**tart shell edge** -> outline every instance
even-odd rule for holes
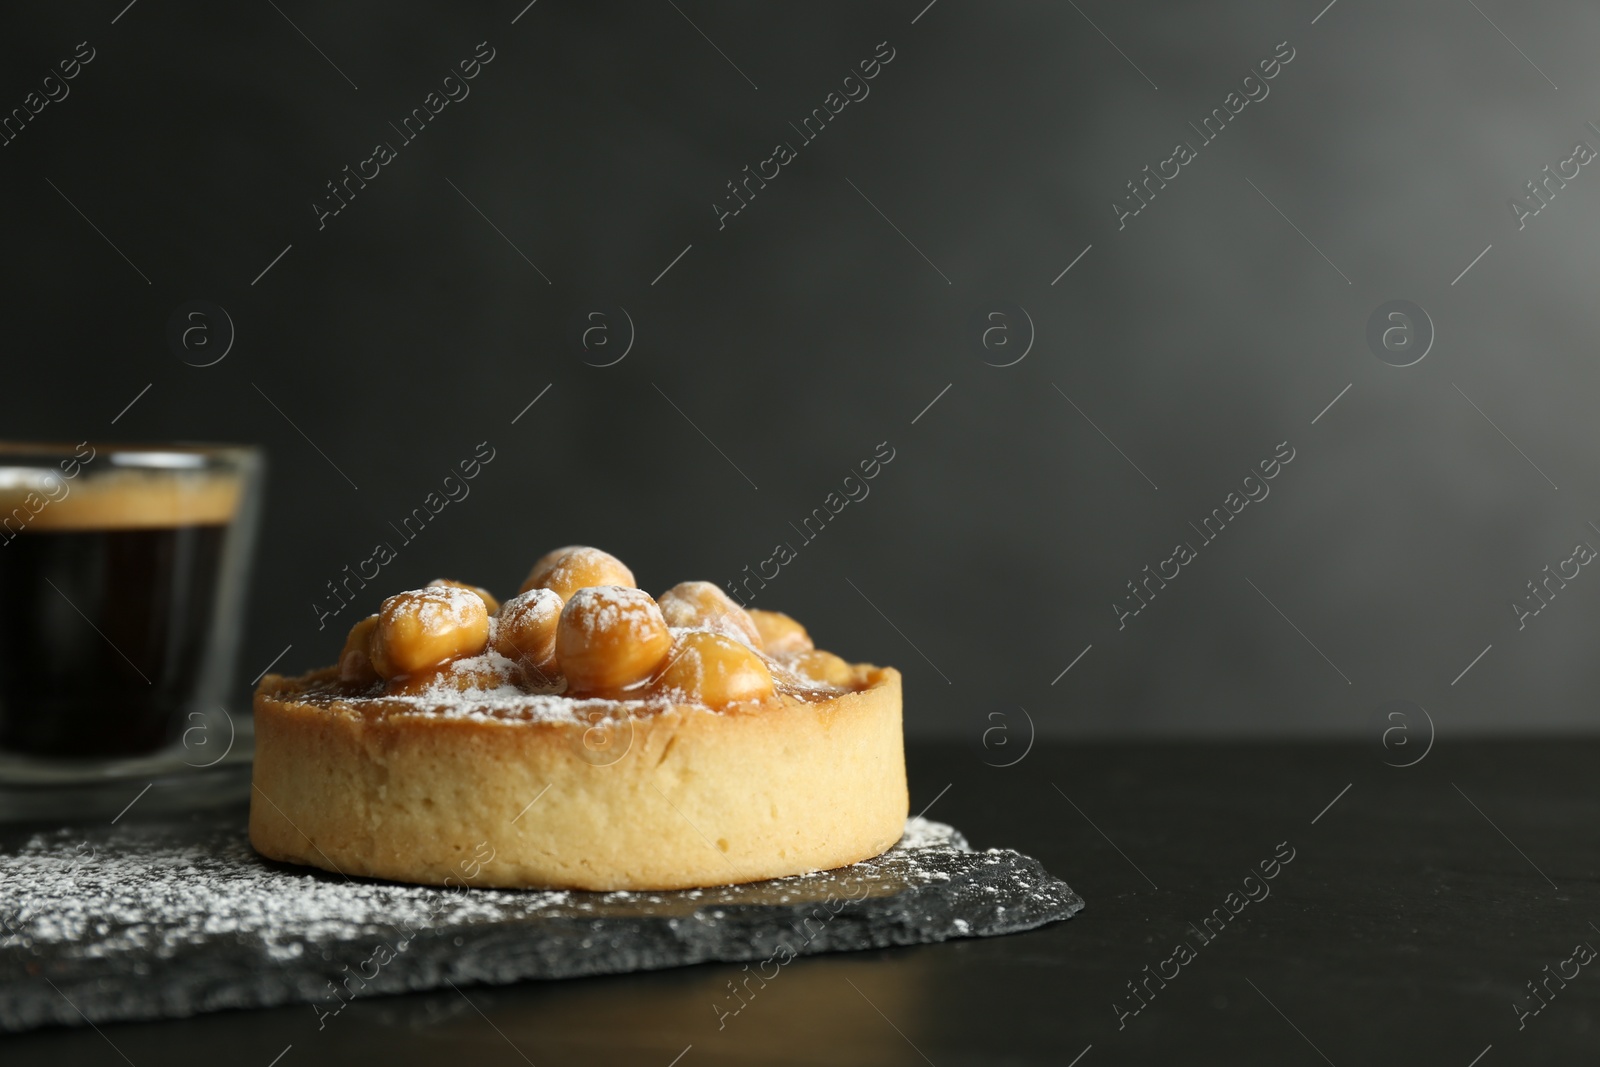
[[[256,748],[249,829],[252,846],[269,859],[309,865],[342,874],[438,885],[591,890],[670,890],[742,883],[841,867],[882,853],[899,841],[909,809],[902,738],[901,676],[892,668],[872,668],[865,688],[815,701],[774,701],[716,711],[690,704],[596,721],[435,714],[424,711],[373,711],[361,700],[312,703],[296,697],[329,672],[263,678],[254,699]]]

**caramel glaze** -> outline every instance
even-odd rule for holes
[[[401,713],[445,713],[455,709],[472,709],[499,718],[521,718],[516,705],[499,696],[491,701],[476,700],[465,692],[454,698],[443,696],[430,705],[419,702],[418,696],[394,692],[394,682],[352,683],[339,680],[337,668],[329,667],[292,679],[284,679],[274,695],[278,700],[293,700],[324,708],[339,705],[348,711],[378,715]],[[524,715],[536,704],[558,699],[589,716],[654,715],[684,704],[651,692],[646,684],[631,693],[609,698],[563,696],[561,688],[529,689],[521,686],[528,700]],[[774,671],[774,694],[769,700],[732,705],[727,712],[759,712],[763,707],[825,703],[843,694],[868,689],[879,669],[868,664],[856,665],[856,684],[847,688],[820,683],[800,684],[778,663],[762,657]],[[260,688],[267,690],[271,675]]]

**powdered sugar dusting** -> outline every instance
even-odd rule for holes
[[[949,825],[918,816],[908,818],[903,835],[897,847],[900,850],[914,850],[941,847],[950,847],[960,851],[970,851],[970,846],[965,837]]]
[[[684,891],[592,893],[419,887],[363,880],[260,860],[247,846],[240,808],[168,823],[120,825],[33,835],[0,835],[0,1031],[184,1016],[211,1010],[305,1002],[314,1010],[300,1015],[309,1038],[333,1025],[354,999],[440,987],[574,977],[719,961],[750,964],[779,957],[1013,933],[1070,917],[1083,907],[1082,899],[1028,856],[993,849],[975,854],[951,828],[910,819],[902,842],[882,855],[844,868],[751,884]],[[482,842],[473,855],[492,865],[493,846]]]
[[[504,602],[495,622],[504,620],[507,625],[515,626],[542,627],[553,624],[560,614],[564,605],[559,595],[548,589],[536,588],[520,594]]]
[[[65,830],[34,835],[15,851],[0,857],[0,950],[66,945],[77,959],[107,959],[148,954],[167,959],[188,947],[223,938],[259,946],[270,960],[294,959],[316,944],[383,937],[394,943],[436,928],[498,923],[533,917],[597,917],[627,913],[642,906],[681,906],[688,914],[703,900],[735,902],[759,889],[763,904],[815,897],[816,884],[865,867],[802,875],[745,886],[669,892],[585,892],[484,889],[447,889],[343,878],[336,874],[267,863],[254,853],[240,828],[218,825],[197,838],[192,829],[132,824],[86,837]],[[949,826],[913,817],[898,845],[872,864],[882,867],[871,875],[915,883],[944,880],[916,862],[919,851],[970,851],[961,835]]]
[[[687,630],[694,629],[705,630],[725,636],[757,651],[761,648],[759,632],[748,614],[715,584],[703,581],[687,581],[679,584],[663,593],[658,602],[669,627]]]
[[[527,692],[516,684],[516,662],[490,649],[479,655],[455,660],[431,678],[430,683],[412,697],[426,701],[457,700],[472,702],[528,696]]]
[[[571,597],[563,614],[564,625],[573,625],[587,641],[597,635],[624,632],[633,640],[646,641],[658,633],[663,624],[660,610],[653,598],[642,590],[623,586],[592,586],[580,590]]]
[[[571,895],[559,892],[515,893],[484,891],[459,894],[421,887],[350,881],[269,866],[253,853],[242,834],[218,832],[211,840],[166,843],[159,834],[135,827],[110,841],[93,843],[87,859],[80,841],[64,831],[33,837],[18,853],[0,858],[0,899],[13,916],[0,948],[51,943],[71,944],[85,959],[147,952],[164,959],[186,946],[225,936],[257,941],[271,959],[291,958],[303,952],[307,941],[347,940],[441,924],[466,924],[504,919],[507,906],[542,908],[564,903]]]
[[[421,589],[413,590],[398,595],[407,597],[411,604],[410,615],[415,618],[422,633],[429,636],[443,635],[469,626],[475,618],[481,618],[485,611],[484,601],[472,590],[454,586],[432,585]]]

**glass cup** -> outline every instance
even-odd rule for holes
[[[117,777],[119,768],[136,775],[205,762],[181,757],[193,744],[197,727],[210,731],[230,681],[241,631],[244,594],[260,509],[262,456],[251,446],[0,443],[0,786]],[[232,742],[232,716],[224,739]]]

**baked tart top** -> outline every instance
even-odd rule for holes
[[[302,703],[364,716],[412,715],[561,722],[592,721],[598,715],[646,715],[686,706],[731,713],[751,713],[777,706],[826,701],[879,684],[886,672],[869,664],[852,664],[815,646],[803,625],[779,611],[747,610],[712,583],[684,581],[654,598],[637,587],[633,573],[616,557],[590,546],[567,546],[547,553],[535,563],[517,595],[502,602],[485,589],[445,578],[386,598],[379,611],[352,626],[337,664],[293,679],[268,674],[257,691],[264,698]]]

